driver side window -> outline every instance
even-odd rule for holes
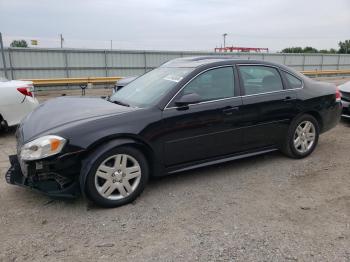
[[[209,101],[219,99],[233,97],[234,95],[234,75],[232,67],[221,67],[223,68],[218,68],[207,71],[198,76],[194,79],[183,89],[182,94],[183,95],[194,93],[198,94],[201,98],[201,102],[205,101]]]

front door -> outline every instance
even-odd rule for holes
[[[239,111],[242,104],[241,97],[236,96],[234,91],[235,79],[232,66],[226,66],[207,70],[192,80],[184,87],[163,112],[163,124],[166,131],[163,138],[164,148],[164,160],[167,167],[179,164],[221,156],[232,153],[237,152],[240,148],[242,141],[242,134],[239,125]],[[183,107],[178,107],[175,102],[183,96],[190,93],[195,93],[200,96],[201,100],[199,103],[193,104]]]

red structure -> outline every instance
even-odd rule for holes
[[[235,47],[231,46],[233,47],[227,47],[215,48],[215,52],[252,52],[258,52],[256,53],[264,52],[268,53],[269,49],[267,48],[259,48],[241,47]]]

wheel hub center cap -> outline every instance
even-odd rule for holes
[[[118,171],[112,174],[112,182],[114,183],[118,182],[121,182],[123,177],[123,173]]]

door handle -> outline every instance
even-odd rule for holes
[[[226,115],[232,115],[233,113],[234,112],[239,110],[239,107],[229,107],[224,109],[223,108],[223,113]]]

